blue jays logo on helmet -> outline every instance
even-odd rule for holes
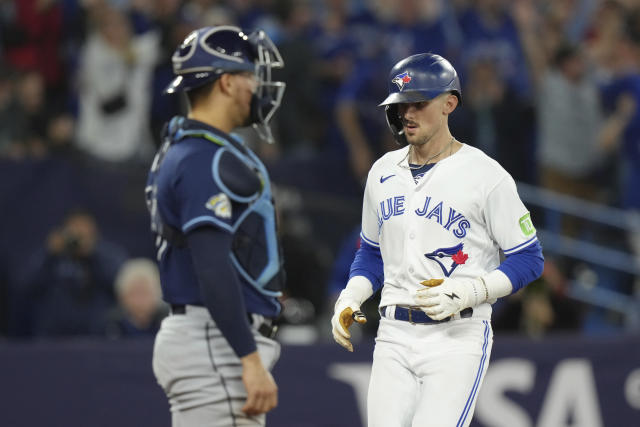
[[[449,277],[458,266],[464,264],[468,258],[468,255],[463,252],[463,243],[459,243],[458,245],[451,247],[437,249],[431,253],[424,254],[425,257],[438,263],[446,277]],[[449,265],[449,259],[451,262]]]
[[[395,83],[398,87],[400,92],[403,90],[404,86],[410,82],[412,78],[410,77],[408,72],[404,71],[406,72],[397,75],[392,79],[392,83]]]

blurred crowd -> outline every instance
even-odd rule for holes
[[[14,166],[61,160],[119,171],[147,169],[165,121],[185,111],[185,101],[178,96],[165,96],[162,91],[172,78],[171,54],[189,32],[204,25],[237,25],[245,29],[264,28],[278,46],[287,66],[274,77],[287,83],[284,101],[273,122],[277,145],[260,144],[250,130],[241,133],[266,161],[278,189],[289,286],[284,314],[289,323],[322,324],[337,290],[346,283],[348,267],[358,244],[360,196],[370,165],[383,153],[396,147],[378,104],[387,94],[391,65],[410,54],[428,51],[446,56],[460,73],[464,102],[450,118],[452,133],[460,141],[480,148],[500,162],[516,180],[604,205],[640,212],[640,11],[637,0],[52,0],[0,0],[0,162]],[[2,259],[3,278],[0,334],[15,336],[107,335],[112,337],[153,333],[165,310],[160,302],[157,273],[151,260],[153,253],[135,253],[99,231],[95,213],[68,208],[68,212],[25,258],[19,275]],[[495,327],[539,335],[552,330],[582,330],[588,308],[567,298],[567,286],[584,264],[548,255],[543,279],[496,307]],[[582,223],[567,217],[559,224],[561,234],[575,238],[594,233]],[[640,254],[639,236],[605,232],[630,253]],[[627,274],[613,278],[615,291],[633,294],[635,277]],[[531,212],[537,225],[545,222],[544,212]],[[149,239],[148,230],[140,228],[138,240]],[[604,316],[616,328],[623,321]],[[144,181],[130,183],[139,186],[141,204]]]

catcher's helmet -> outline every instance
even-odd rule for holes
[[[446,59],[436,54],[424,53],[410,56],[396,63],[389,74],[389,95],[379,106],[385,106],[387,123],[395,138],[400,144],[407,144],[403,129],[402,121],[398,114],[397,104],[404,103],[412,103],[430,100],[443,93],[449,92],[455,95],[461,103],[461,85],[456,71]]]
[[[240,28],[231,26],[202,27],[190,33],[176,50],[172,57],[173,70],[176,77],[165,90],[165,93],[173,93],[180,90],[188,91],[214,81],[224,73],[251,72],[256,74],[259,84],[252,100],[250,123],[267,142],[273,142],[268,124],[281,102],[285,87],[285,82],[272,81],[271,68],[283,68],[284,62],[277,48],[267,34],[261,29],[246,35]]]

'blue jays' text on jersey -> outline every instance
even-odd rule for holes
[[[198,121],[178,117],[170,121],[164,143],[152,165],[146,189],[146,196],[154,233],[164,299],[169,303],[203,305],[198,282],[192,266],[190,249],[184,245],[184,234],[200,226],[214,226],[234,235],[233,249],[229,255],[241,281],[247,311],[275,318],[281,308],[277,301],[281,284],[281,263],[275,227],[275,216],[268,175],[265,167],[251,151],[229,135]]]

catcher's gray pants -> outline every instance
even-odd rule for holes
[[[219,330],[210,316],[206,308],[188,305],[184,315],[171,315],[164,319],[156,337],[153,355],[153,368],[156,378],[168,397],[171,409],[173,427],[206,427],[265,426],[265,415],[249,417],[240,410],[246,402],[247,394],[241,378],[242,372],[241,362]],[[267,369],[272,369],[280,355],[280,345],[276,341],[262,336],[254,328],[254,335],[261,359]]]

